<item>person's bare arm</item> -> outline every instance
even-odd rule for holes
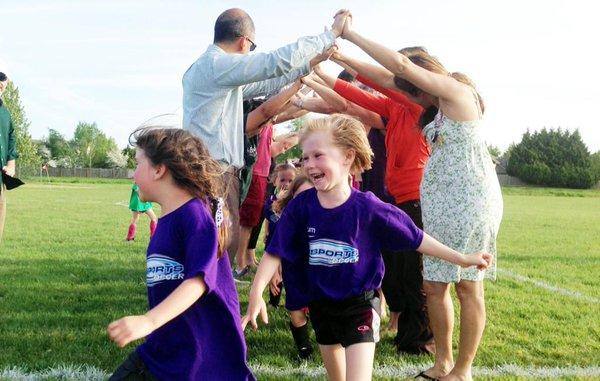
[[[286,88],[276,95],[270,98],[254,110],[248,114],[246,125],[246,133],[248,136],[252,136],[258,133],[262,125],[277,114],[279,111],[302,86],[301,81],[297,81],[287,88]]]
[[[275,157],[285,152],[291,148],[298,144],[299,138],[298,134],[294,132],[278,137],[272,142],[271,147],[271,157]]]
[[[333,54],[330,59],[346,69],[347,71],[351,72],[355,76],[359,74],[382,87],[396,89],[394,81],[394,74],[390,71],[383,67],[358,60],[352,57],[344,55],[343,53],[338,51]]]
[[[415,64],[405,56],[374,41],[368,39],[352,29],[352,19],[348,18],[344,27],[342,37],[353,43],[359,47],[396,76],[407,80],[426,93],[440,98],[440,107],[445,114],[456,120],[471,120],[479,117],[479,111],[476,104],[473,100],[472,89],[448,75],[438,74],[425,69]]]
[[[186,310],[203,295],[207,287],[202,277],[198,276],[184,281],[166,298],[144,315],[132,316],[128,316],[115,321],[110,324],[107,329],[110,339],[114,341],[119,347],[124,347],[130,342],[146,336],[173,319],[178,316]]]
[[[384,129],[385,127],[379,115],[374,112],[365,109],[348,101],[330,88],[320,83],[314,80],[314,76],[309,75],[302,80],[307,84],[332,107],[337,111],[335,112],[343,113],[357,118],[364,124],[367,131],[372,127],[380,129]]]

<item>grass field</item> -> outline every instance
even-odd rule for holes
[[[142,313],[146,310],[145,277],[145,249],[148,239],[148,220],[141,220],[138,238],[132,244],[124,241],[130,215],[127,205],[131,183],[124,181],[86,182],[62,179],[51,183],[33,182],[8,194],[8,214],[3,243],[0,248],[0,378],[7,379],[21,377],[59,379],[70,371],[81,369],[78,377],[101,379],[112,371],[134,346],[120,350],[108,341],[104,328],[110,321],[125,315]],[[525,188],[506,188],[504,218],[499,239],[499,280],[487,285],[488,326],[476,361],[476,375],[497,379],[519,379],[524,377],[561,376],[567,379],[600,378],[600,191],[583,191]],[[270,326],[247,334],[250,362],[260,379],[312,379],[323,375],[319,356],[306,364],[297,363],[285,310],[270,310]],[[410,374],[432,362],[430,357],[400,356],[393,350],[391,334],[384,334],[376,355],[376,379],[391,379]],[[245,311],[248,288],[240,288],[242,307]]]

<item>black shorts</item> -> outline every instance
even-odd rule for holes
[[[158,378],[152,375],[136,351],[134,350],[128,357],[115,371],[108,380],[110,381],[158,381]]]
[[[309,303],[310,319],[316,335],[317,344],[326,345],[341,344],[344,348],[354,344],[369,342],[377,343],[379,339],[380,321],[380,299],[377,293],[373,291],[368,291],[361,295],[342,300],[325,300]]]

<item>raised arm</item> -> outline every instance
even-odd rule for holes
[[[314,80],[314,76],[307,76],[302,79],[329,104],[338,112],[353,116],[359,119],[364,124],[367,131],[371,126],[380,129],[385,128],[379,114],[365,109],[345,99],[329,87],[326,86],[318,81]]]
[[[355,104],[384,117],[389,118],[389,113],[386,106],[386,99],[367,92],[349,83],[334,77],[317,68],[315,72],[324,82],[329,87],[346,99]]]
[[[333,31],[328,31],[316,36],[302,37],[295,42],[268,53],[245,54],[221,54],[213,63],[214,76],[219,85],[232,87],[244,85],[282,76],[294,70],[301,70],[304,74],[308,74],[310,60],[333,45],[337,36]]]
[[[374,41],[370,40],[353,30],[351,26],[351,19],[349,18],[346,22],[342,37],[355,44],[383,66],[397,76],[407,80],[425,92],[439,98],[450,101],[458,101],[464,92],[466,85],[462,84],[449,76],[431,72],[414,64],[405,56]]]
[[[276,124],[282,123],[287,121],[295,119],[307,114],[309,111],[300,108],[293,104],[294,100],[293,101],[293,97],[291,102],[285,105],[283,111],[276,115],[274,119],[273,118],[273,123]]]
[[[376,84],[384,88],[396,88],[394,82],[394,74],[385,68],[380,66],[371,64],[345,55],[341,52],[338,51],[333,53],[330,59],[346,69],[347,71],[349,67],[354,76],[361,75]]]
[[[274,95],[254,110],[248,114],[246,125],[246,134],[250,136],[257,134],[261,126],[267,121],[275,116],[298,90],[302,87],[302,83],[299,81],[296,82],[276,95]]]
[[[316,64],[312,59],[322,54],[333,46],[336,38],[340,35],[349,13],[347,10],[341,10],[334,16],[334,21],[330,30],[316,36],[302,37],[295,42],[268,53],[246,54],[220,54],[213,64],[214,76],[218,84],[232,87],[245,85],[277,77],[283,76],[291,71],[300,70],[305,74],[309,72],[311,64]]]
[[[294,132],[275,138],[271,145],[271,156],[274,158],[279,155],[285,152],[291,148],[298,144],[299,138],[298,134]]]

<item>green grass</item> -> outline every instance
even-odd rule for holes
[[[140,220],[138,238],[132,244],[124,241],[131,214],[126,207],[131,185],[129,181],[59,180],[48,182],[34,181],[8,194],[8,214],[3,243],[0,249],[0,370],[16,366],[33,372],[61,365],[90,365],[110,373],[134,346],[121,350],[108,341],[104,328],[110,321],[128,314],[142,313],[146,310],[145,275],[145,246],[148,240],[148,219]],[[506,188],[504,217],[499,239],[499,268],[600,300],[600,190],[587,191],[540,188]],[[600,364],[600,305],[551,292],[501,275],[496,283],[486,283],[488,324],[475,366],[488,368],[505,364],[540,367],[596,366]],[[270,310],[270,326],[247,333],[250,363],[291,369],[298,368],[285,310]],[[400,356],[395,353],[389,334],[385,334],[377,349],[376,364],[380,366],[399,366],[425,364],[432,361],[431,357]],[[246,306],[248,288],[240,288],[242,308]],[[317,355],[307,366],[312,368],[322,365]],[[298,379],[298,375],[290,375],[288,379]]]

